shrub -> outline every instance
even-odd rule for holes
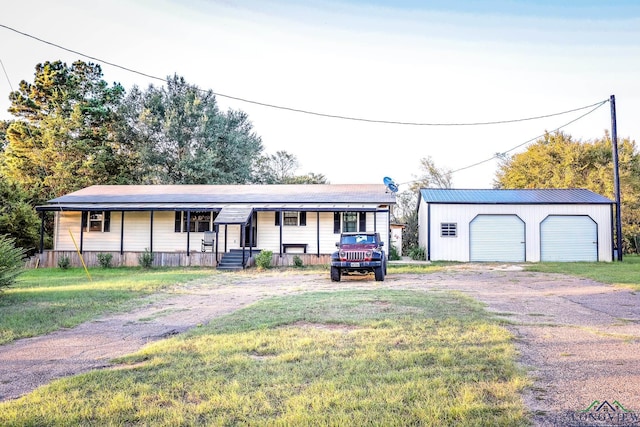
[[[401,258],[396,247],[392,245],[389,248],[389,260],[395,261],[396,260],[400,260]]]
[[[59,268],[64,270],[69,269],[71,265],[70,258],[67,256],[62,256],[58,258],[58,260],[57,264]]]
[[[147,269],[151,268],[153,265],[154,258],[154,254],[147,249],[146,250],[146,247],[144,252],[138,256],[138,262],[141,267]]]
[[[272,251],[264,250],[259,253],[256,257],[256,266],[260,269],[267,269],[271,267],[271,264],[273,252]]]
[[[296,254],[293,258],[293,263],[295,267],[299,268],[303,267],[303,262],[301,258],[297,255]]]
[[[418,260],[422,261],[426,260],[426,251],[424,247],[414,247],[409,250],[409,257],[413,260]]]
[[[105,268],[110,268],[112,267],[112,263],[113,255],[109,253],[98,253],[97,256],[98,261],[101,267],[107,269]]]
[[[15,239],[4,235],[0,235],[0,292],[5,288],[13,284],[18,275],[24,271],[23,265],[26,253],[25,249],[15,246]]]

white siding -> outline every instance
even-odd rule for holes
[[[110,232],[83,231],[81,240],[81,212],[60,212],[56,221],[55,240],[55,245],[56,249],[61,250],[76,251],[73,239],[79,248],[82,240],[82,245],[83,251],[120,251],[121,212],[111,212],[110,225]]]
[[[419,228],[420,244],[427,248],[427,226],[430,226],[431,252],[430,260],[441,260],[469,262],[469,224],[478,214],[517,215],[525,222],[526,262],[540,262],[540,225],[545,218],[550,215],[587,215],[598,224],[598,260],[603,261],[612,261],[612,247],[611,210],[609,205],[499,205],[431,204],[431,217],[427,219],[427,203],[421,203],[419,214]],[[440,237],[440,225],[444,222],[457,222],[457,237]]]
[[[155,211],[153,217],[153,251],[163,252],[180,251],[186,252],[187,248],[187,233],[175,232],[175,211]],[[190,250],[200,250],[200,242],[204,233],[190,233]],[[127,222],[129,213],[125,213],[125,222]],[[146,216],[146,221],[149,222],[149,215],[147,212]],[[140,224],[141,228],[145,228],[144,224]],[[145,219],[141,217],[140,221],[144,221]]]
[[[124,229],[124,251],[142,251],[151,249],[150,218],[150,212],[125,212]],[[159,225],[154,219],[154,227],[159,227]],[[154,218],[158,213],[159,212],[154,212]]]

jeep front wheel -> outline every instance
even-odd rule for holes
[[[341,272],[340,268],[331,266],[331,270],[330,275],[331,276],[331,280],[335,282],[339,282],[341,279]]]
[[[384,281],[384,270],[382,266],[378,267],[375,267],[374,269],[374,273],[375,281]]]

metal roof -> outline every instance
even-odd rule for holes
[[[246,224],[248,221],[252,213],[252,208],[242,207],[244,208],[232,207],[228,207],[222,209],[214,221],[214,224]]]
[[[161,207],[167,209],[189,206],[198,207],[228,205],[233,204],[286,206],[292,204],[321,206],[328,204],[376,204],[383,205],[396,204],[395,195],[387,191],[383,184],[302,184],[300,185],[94,185],[49,201],[47,205],[38,207],[39,210],[57,210],[59,206],[66,209],[79,208],[91,208],[97,206],[102,206],[112,209],[116,206],[121,209],[136,209]]]
[[[612,200],[586,189],[434,189],[429,188],[420,190],[420,196],[426,203],[441,204],[614,204]]]

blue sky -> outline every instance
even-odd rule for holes
[[[98,58],[161,77],[176,73],[202,88],[250,100],[328,114],[391,121],[431,123],[460,123],[503,120],[543,115],[587,106],[616,95],[619,136],[637,139],[640,134],[640,1],[622,1],[538,2],[494,1],[306,1],[138,1],[112,0],[107,7],[78,0],[59,1],[26,0],[4,7],[0,23]],[[285,111],[219,97],[220,106],[247,111],[269,154],[282,149],[298,156],[301,172],[324,173],[332,183],[378,183],[387,175],[402,183],[411,181],[418,173],[419,159],[430,156],[439,167],[457,171],[452,179],[456,188],[490,188],[496,168],[495,159],[471,168],[466,167],[522,144],[546,132],[574,120],[586,111],[535,121],[493,126],[407,126],[347,121]],[[0,56],[10,80],[0,75],[0,118],[7,118],[9,81],[15,89],[21,79],[32,80],[35,63],[60,59],[70,63],[79,57],[0,28]],[[578,139],[600,138],[610,127],[610,112],[608,104],[563,129]],[[103,64],[104,79],[121,82],[127,88],[159,83]]]

